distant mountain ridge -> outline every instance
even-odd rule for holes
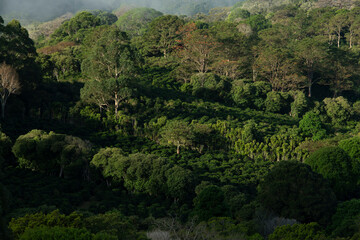
[[[125,6],[153,8],[166,14],[186,15],[190,16],[199,13],[208,13],[210,9],[217,7],[227,7],[232,6],[240,0],[149,0],[104,0],[100,1],[92,0],[63,0],[59,1],[55,0],[0,0],[0,15],[9,20],[9,21],[14,18],[19,20],[23,23],[40,22],[49,21],[61,16],[68,12],[75,13],[81,10],[93,10],[95,9],[111,11]]]
[[[356,6],[360,6],[360,0],[247,0],[240,4],[239,4],[241,8],[245,9],[252,13],[267,13],[275,10],[282,6],[286,5],[290,5],[290,4],[298,6],[302,8],[307,9],[326,7],[332,7],[345,8],[349,9]]]

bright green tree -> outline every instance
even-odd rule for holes
[[[336,126],[340,126],[342,124],[346,123],[346,121],[350,120],[351,117],[353,113],[352,108],[350,104],[347,99],[341,96],[340,97],[334,98],[325,98],[323,101],[325,105],[326,114],[331,118],[331,122]]]
[[[325,234],[318,223],[312,222],[313,223],[303,224],[286,225],[277,227],[273,233],[269,235],[269,240],[307,240],[314,239],[323,240],[327,239]]]
[[[300,121],[299,123],[299,127],[303,133],[307,136],[312,137],[312,140],[316,141],[321,139],[325,137],[326,135],[326,130],[324,127],[319,115],[319,114],[316,113],[311,111],[306,113]]]
[[[125,158],[124,153],[120,148],[101,148],[98,153],[94,155],[90,163],[91,166],[93,166],[99,170],[100,170],[104,178],[106,179],[107,185],[110,185],[110,180],[112,179],[116,180],[117,175],[116,171],[119,171],[115,167],[117,161],[122,161],[123,158]]]

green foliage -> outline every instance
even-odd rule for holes
[[[224,90],[225,86],[224,87],[225,84],[223,80],[218,76],[212,73],[198,73],[190,77],[190,85],[192,86],[193,92],[194,95],[205,99],[214,99],[217,94],[218,96],[220,91]]]
[[[267,95],[271,90],[271,85],[266,82],[247,82],[244,80],[237,80],[232,83],[232,97],[234,101],[238,106],[245,107],[253,107],[260,110],[264,109],[265,100],[267,96]]]
[[[246,20],[246,24],[247,23],[250,25],[254,32],[258,32],[265,29],[269,28],[272,25],[268,22],[270,21],[267,19],[262,15],[252,15]]]
[[[264,178],[263,182],[260,183],[258,197],[263,206],[286,218],[291,218],[306,223],[315,221],[321,224],[326,224],[331,216],[336,204],[336,198],[333,192],[321,175],[314,172],[305,164],[293,161],[282,161],[273,167],[270,171]]]
[[[205,88],[211,90],[216,90],[219,88],[219,84],[221,86],[219,83],[220,81],[219,77],[214,74],[210,73],[199,73],[194,75],[193,75],[190,80],[190,83],[195,91],[201,88]]]
[[[354,235],[358,230],[358,220],[360,216],[360,200],[356,199],[351,199],[353,200],[346,201],[339,204],[337,208],[335,213],[332,218],[332,224],[331,224],[329,229],[332,233],[333,238],[334,237],[350,237]]]
[[[99,20],[100,18],[100,24],[103,25],[111,25],[115,23],[118,19],[117,16],[109,12],[100,10],[95,10],[90,13],[94,14]]]
[[[184,24],[183,20],[176,16],[168,15],[164,15],[166,16],[161,16],[154,19],[150,24],[141,41],[141,49],[146,55],[151,56],[164,56],[164,58],[168,57],[168,56],[174,49],[177,44],[176,40],[180,37],[179,30]]]
[[[173,197],[175,201],[178,201],[183,202],[186,200],[192,199],[191,197],[194,193],[194,183],[195,181],[193,173],[191,171],[178,166],[174,166],[166,172],[167,182],[166,181],[167,187],[167,191],[169,196]]]
[[[138,192],[145,192],[151,195],[158,195],[162,194],[166,192],[166,177],[165,172],[169,169],[169,165],[165,159],[158,157],[154,155],[136,154],[131,154],[124,162],[118,164],[124,169],[120,173],[124,181],[124,185],[129,191]]]
[[[323,125],[319,115],[317,113],[310,111],[305,114],[302,119],[299,123],[299,127],[303,133],[307,136],[312,137],[312,141],[313,139],[314,141],[323,139],[326,135],[326,130]]]
[[[358,174],[358,139],[351,136],[358,133],[356,125],[359,115],[357,80],[360,36],[359,9],[340,11],[334,8],[321,8],[322,4],[335,6],[340,1],[264,1],[251,10],[248,3],[260,3],[253,0],[230,7],[213,9],[209,15],[199,14],[190,17],[165,15],[151,9],[133,9],[124,14],[131,7],[124,6],[116,12],[121,28],[113,26],[117,16],[104,11],[81,12],[60,27],[47,42],[46,37],[57,26],[51,26],[37,45],[52,44],[38,50],[38,56],[26,30],[15,20],[5,26],[0,17],[0,63],[4,61],[18,70],[25,91],[9,101],[9,118],[1,123],[4,134],[0,136],[0,154],[6,161],[1,170],[0,179],[12,195],[9,205],[6,191],[0,188],[0,212],[4,227],[11,217],[22,218],[41,212],[48,213],[56,208],[67,214],[78,209],[85,213],[78,226],[39,226],[25,231],[29,238],[43,236],[48,239],[59,234],[71,238],[80,232],[89,239],[146,239],[142,232],[150,227],[151,217],[178,216],[179,221],[169,219],[166,226],[172,238],[185,239],[262,239],[259,233],[271,232],[276,221],[293,222],[292,217],[303,224],[278,228],[272,236],[277,239],[323,239],[323,231],[311,221],[327,226],[335,205],[334,190],[341,201],[357,196]],[[216,0],[183,1],[169,0],[159,6],[167,12],[207,13],[210,8],[217,5]],[[329,231],[339,228],[338,238],[345,232],[356,238],[357,203],[347,207],[355,210],[344,210],[336,219],[344,219],[344,224],[335,219]],[[340,150],[326,152],[315,158],[315,162],[322,161],[314,170],[321,173],[334,188],[330,188],[324,179],[308,167],[289,160],[305,161],[311,152],[323,146],[335,146],[339,143]],[[91,146],[77,137],[91,140],[98,152],[91,160]],[[13,148],[17,163],[9,150],[11,139],[18,139]],[[198,224],[191,218],[193,214],[208,222]],[[348,98],[323,98],[341,93]],[[33,220],[39,222],[49,214],[44,214]],[[223,6],[232,4],[235,0],[226,0]],[[36,130],[24,135],[31,129],[44,129],[48,132]],[[296,5],[281,7],[282,2]],[[42,29],[43,25],[35,24],[33,28]],[[342,6],[349,7],[349,3],[342,1]],[[270,215],[263,207],[271,210]],[[316,6],[316,10],[306,11]]]
[[[324,99],[326,114],[331,118],[331,122],[336,126],[341,126],[339,125],[344,124],[350,119],[352,115],[352,108],[348,101],[343,97],[338,97],[336,98],[328,98]]]
[[[266,111],[270,112],[279,113],[284,113],[289,112],[289,95],[285,93],[276,92],[272,91],[267,93],[267,97],[264,103],[265,105]]]
[[[2,132],[0,132],[0,170],[6,160],[11,157],[11,152],[12,142],[10,138],[5,134]],[[1,169],[0,171],[1,173]]]
[[[297,118],[303,116],[308,109],[309,108],[309,104],[308,100],[305,95],[304,92],[300,91],[296,91],[292,93],[291,94],[294,100],[291,104],[291,115]]]
[[[102,214],[95,215],[87,217],[83,220],[84,226],[87,230],[94,234],[96,234],[93,239],[116,239],[120,240],[124,239],[137,239],[138,235],[139,237],[141,233],[137,233],[134,225],[131,221],[118,211],[113,211]],[[105,236],[108,238],[101,238]]]
[[[62,177],[63,173],[74,168],[78,171],[82,171],[86,173],[88,159],[91,149],[91,145],[88,141],[84,141],[79,138],[63,134],[57,134],[53,132],[46,133],[45,131],[39,130],[33,130],[28,133],[19,137],[16,141],[12,149],[13,153],[17,158],[20,166],[22,167],[49,173],[53,173],[59,170],[59,177]]]
[[[358,163],[360,159],[360,137],[354,137],[352,138],[343,140],[339,142],[339,147],[343,149],[353,160],[354,161],[355,159]]]
[[[123,157],[124,159],[124,152],[119,148],[101,148],[98,153],[94,155],[92,161],[91,159],[90,165],[95,167],[96,168],[101,171],[102,175],[107,179],[110,178],[115,178],[118,174],[115,172],[119,170],[113,167],[116,165]]]
[[[325,233],[317,223],[311,222],[313,223],[303,224],[286,225],[278,227],[277,227],[273,233],[269,235],[269,240],[305,240],[316,239],[323,240],[327,239]]]
[[[358,175],[360,168],[359,162],[355,159],[351,159],[347,153],[342,149],[338,147],[325,147],[311,154],[305,161],[306,164],[310,165],[313,171],[320,174],[331,183],[331,185],[339,200],[340,199],[350,199],[357,190]]]
[[[205,221],[211,218],[212,217],[220,216],[224,216],[228,215],[227,211],[228,211],[227,207],[225,203],[225,199],[224,192],[219,187],[212,185],[205,187],[194,199],[194,204],[195,208],[194,209],[195,213],[199,218],[200,221]]]
[[[11,66],[16,70],[19,75],[20,82],[22,87],[22,94],[27,93],[30,91],[34,90],[40,79],[40,69],[35,61],[37,55],[33,40],[30,39],[27,30],[21,26],[20,22],[14,19],[14,20],[9,21],[7,25],[0,27],[0,32],[2,36],[0,38],[0,42],[2,46],[0,48],[0,63],[6,62],[5,63]],[[25,102],[31,102],[28,98]]]
[[[72,18],[68,21],[65,21],[51,36],[51,41],[49,41],[53,44],[66,40],[68,41],[71,40],[78,42],[79,42],[83,41],[84,37],[86,31],[88,31],[93,28],[102,24],[102,22],[100,18],[91,13],[86,11],[83,11],[78,13]]]
[[[168,144],[175,145],[177,148],[177,154],[180,154],[180,147],[188,147],[192,145],[193,141],[192,141],[194,137],[193,132],[188,124],[184,121],[172,120],[173,121],[168,121],[165,126],[161,129],[161,134],[162,140],[164,144]]]
[[[91,164],[100,170],[105,178],[110,178],[118,182],[123,182],[124,185],[129,191],[139,193],[146,193],[151,195],[160,196],[167,195],[177,200],[183,201],[192,193],[194,178],[191,172],[178,166],[173,167],[162,158],[153,155],[136,153],[125,156],[121,150],[116,148],[105,148],[107,149],[102,149],[96,154],[91,162]]]
[[[120,31],[124,31],[128,33],[132,36],[137,36],[142,35],[150,22],[158,17],[164,15],[160,12],[150,8],[136,8],[131,10],[130,10],[118,18],[117,22],[115,24],[122,30]]]
[[[84,240],[93,239],[90,233],[84,229],[69,228],[63,227],[59,227],[57,226],[53,227],[41,226],[43,227],[30,228],[26,229],[26,231],[21,235],[19,239],[22,240],[41,240],[46,239],[53,240],[57,239],[62,240]],[[104,239],[106,239],[113,240],[114,238],[105,237]]]
[[[87,37],[84,41],[85,42],[84,57],[81,68],[83,73],[91,79],[95,79],[99,81],[112,78],[116,79],[122,76],[127,76],[134,71],[138,61],[138,59],[134,50],[130,45],[129,40],[125,32],[122,32],[114,26],[98,27],[90,34]]]
[[[240,8],[236,8],[231,11],[227,18],[227,20],[233,22],[237,22],[241,21],[250,17],[250,12],[246,10],[239,7]]]
[[[59,210],[56,210],[48,214],[39,213],[27,215],[16,219],[11,219],[9,226],[16,239],[21,239],[21,236],[29,229],[43,226],[50,227],[55,227],[78,228],[83,227],[82,216],[75,212],[67,216],[59,212]],[[26,236],[31,233],[27,233]],[[24,239],[29,239],[28,237]]]
[[[64,51],[52,53],[50,59],[52,65],[53,63],[53,74],[58,82],[61,79],[66,79],[66,78],[80,73],[80,67],[81,63],[79,57],[75,55],[77,55],[78,48],[76,47],[68,47],[63,50]]]

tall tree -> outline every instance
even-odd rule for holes
[[[146,53],[156,56],[161,55],[165,58],[173,51],[178,43],[176,41],[180,36],[179,32],[179,28],[184,25],[184,21],[178,17],[170,15],[165,15],[167,16],[162,16],[157,18],[151,22],[147,31],[144,35],[142,44]]]
[[[336,97],[343,92],[351,89],[354,85],[354,78],[356,71],[355,71],[359,66],[355,63],[348,60],[350,59],[344,59],[347,57],[336,55],[328,64],[328,71],[326,74],[326,79],[321,83],[329,86],[333,93],[333,97]],[[336,57],[342,57],[342,59]]]
[[[15,69],[11,66],[6,64],[7,63],[2,63],[0,66],[0,86],[1,106],[1,116],[3,120],[5,117],[5,106],[8,99],[11,94],[19,94],[21,89],[21,85],[19,80],[19,76]]]
[[[339,49],[340,45],[340,41],[343,33],[344,28],[349,25],[349,21],[348,17],[349,11],[347,10],[342,9],[337,11],[335,16],[331,18],[329,23],[330,25],[330,29],[336,34],[337,38],[337,46]]]
[[[117,118],[118,114],[119,104],[123,101],[133,95],[133,90],[130,85],[131,79],[121,76],[123,77],[115,78],[117,79],[111,78],[104,81],[103,82],[106,92],[110,95],[111,99],[114,103],[115,118],[116,116]]]
[[[83,99],[95,103],[99,106],[100,110],[106,106],[111,99],[113,101],[116,117],[120,102],[131,96],[133,91],[130,87],[130,81],[140,61],[135,50],[130,45],[130,43],[126,33],[122,32],[115,27],[108,27],[110,26],[98,28],[84,41],[89,44],[85,49],[85,59],[82,64],[83,73],[91,80],[86,83],[81,93]]]
[[[82,71],[88,77],[100,81],[112,78],[116,79],[123,75],[131,75],[134,71],[139,61],[135,50],[130,46],[130,42],[125,32],[122,32],[114,26],[107,26],[95,29],[93,33],[89,35],[85,41],[86,45],[84,51],[85,52],[84,56],[85,58],[82,64]]]
[[[300,64],[300,66],[304,73],[307,78],[308,97],[312,97],[312,87],[316,80],[314,77],[315,72],[321,68],[323,64],[323,60],[327,57],[326,49],[323,43],[314,38],[306,38],[302,40],[297,42],[296,42],[294,51],[295,57]]]
[[[181,30],[182,39],[179,41],[180,45],[178,49],[179,56],[181,57],[183,61],[189,64],[199,73],[205,73],[209,71],[211,63],[213,62],[218,53],[218,48],[220,44],[216,40],[208,29],[197,29],[195,22],[187,25],[185,25]]]
[[[346,35],[349,44],[349,48],[352,48],[355,43],[355,42],[359,41],[360,33],[360,16],[359,14],[360,8],[356,8],[351,10],[349,16],[348,15],[349,21],[349,27],[348,32]]]
[[[101,115],[103,109],[107,109],[109,105],[110,95],[105,89],[103,84],[99,81],[91,79],[85,82],[84,87],[80,90],[80,94],[81,100],[87,103],[94,104],[95,104],[99,107],[99,111]]]
[[[254,64],[253,68],[255,73],[258,74],[271,83],[273,91],[284,91],[302,88],[304,84],[305,80],[303,76],[299,74],[298,67],[291,57],[290,57],[288,49],[284,48],[279,48],[268,46],[270,47],[264,47],[261,49],[257,50],[257,55]]]

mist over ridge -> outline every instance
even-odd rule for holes
[[[125,5],[128,5],[136,7],[149,7],[165,13],[191,15],[200,12],[206,12],[210,9],[219,6],[231,6],[240,0],[158,0],[153,0],[149,1],[143,0],[100,0],[102,1],[94,0],[0,0],[0,15],[11,18],[24,19],[29,19],[37,21],[47,21],[60,16],[68,12],[74,13],[80,10],[91,10],[95,9],[111,11]]]

